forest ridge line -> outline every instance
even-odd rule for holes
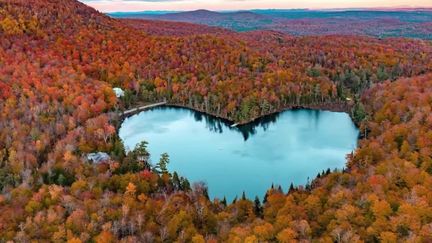
[[[236,11],[217,11],[202,10],[171,12],[167,11],[155,12],[126,12],[108,13],[108,15],[117,18],[126,18],[156,20],[172,21],[193,23],[225,28],[236,31],[271,30],[298,36],[323,35],[365,35],[382,38],[387,37],[406,37],[426,39],[432,39],[431,23],[432,21],[432,13],[431,9],[425,8],[401,9],[384,9],[356,9],[322,10],[310,10],[304,9],[284,10],[272,9]]]

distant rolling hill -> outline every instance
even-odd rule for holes
[[[367,35],[377,37],[407,37],[425,39],[432,39],[432,11],[429,9],[384,9],[364,10],[360,9],[350,10],[316,10],[299,9],[295,10],[257,10],[225,12],[217,12],[206,10],[200,10],[180,12],[149,12],[115,13],[109,15],[116,18],[124,18],[145,19],[184,22],[220,27],[236,31],[267,30],[271,30],[278,31],[294,35],[332,35],[336,34],[349,35]]]
[[[180,22],[184,22],[207,25],[221,27],[237,31],[248,31],[252,30],[265,29],[265,27],[275,22],[274,17],[256,13],[249,11],[227,12],[217,12],[206,10],[196,10],[194,11],[181,12],[161,14],[157,14],[145,12],[139,13],[120,13],[110,14],[110,16],[118,18],[134,18],[145,19],[160,20]]]

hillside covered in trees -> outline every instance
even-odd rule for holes
[[[295,37],[271,31],[258,31],[238,33],[222,29],[195,25],[191,28],[133,20],[112,19],[74,0],[0,0],[0,241],[27,242],[31,240],[61,242],[275,242],[311,241],[334,242],[393,242],[397,241],[418,242],[432,241],[432,63],[432,45],[430,41],[398,38],[380,39],[352,36],[325,36]],[[360,127],[363,135],[358,148],[347,160],[347,170],[322,173],[308,185],[289,189],[270,188],[263,203],[242,198],[231,203],[224,200],[209,201],[205,185],[199,183],[191,185],[186,178],[166,170],[169,156],[164,154],[158,162],[150,163],[146,142],[127,153],[117,135],[118,112],[137,103],[161,100],[198,110],[244,124],[263,115],[295,107],[322,108],[349,112]],[[86,154],[100,151],[108,153],[111,159],[102,163],[91,163]],[[127,91],[122,99],[116,99],[112,87],[121,87]]]

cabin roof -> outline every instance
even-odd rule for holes
[[[110,160],[110,156],[106,153],[102,152],[98,152],[94,153],[89,153],[87,156],[87,160],[92,162],[95,163],[99,163],[104,162]]]

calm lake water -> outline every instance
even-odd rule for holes
[[[171,172],[176,171],[182,176],[187,177],[191,183],[201,181],[208,183],[210,197],[223,199],[224,195],[229,200],[241,195],[244,190],[247,196],[252,199],[257,195],[262,199],[267,189],[273,184],[281,185],[285,193],[291,183],[295,185],[303,185],[314,178],[318,173],[328,169],[344,169],[347,155],[357,147],[358,130],[346,113],[302,109],[298,110],[290,110],[263,118],[249,125],[231,128],[229,124],[220,119],[187,109],[170,107],[159,107],[138,114],[126,119],[120,129],[120,136],[127,149],[133,149],[137,143],[144,140],[148,142],[152,161],[156,163],[162,153],[167,152],[170,157],[170,163],[168,167]]]

